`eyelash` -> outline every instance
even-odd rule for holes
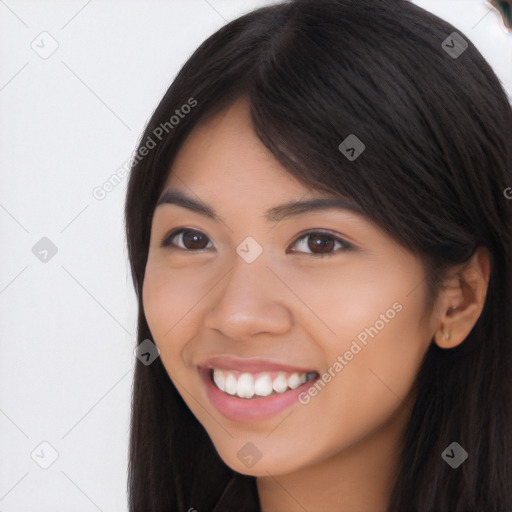
[[[311,256],[320,258],[332,256],[338,252],[343,252],[355,249],[355,247],[345,240],[331,233],[320,231],[310,231],[301,234],[292,244],[293,246],[302,240],[306,239],[310,236],[315,235],[319,235],[328,238],[341,245],[341,249],[326,253],[318,253],[299,251],[291,251],[298,253],[311,255]],[[209,248],[207,247],[195,250],[183,248],[171,243],[172,240],[179,235],[186,232],[190,232],[200,234],[205,234],[198,230],[187,228],[180,228],[173,231],[162,240],[161,247],[162,247],[172,250],[181,250],[187,252],[198,252]]]

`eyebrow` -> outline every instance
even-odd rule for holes
[[[270,208],[265,214],[265,220],[268,222],[278,222],[287,218],[314,211],[318,211],[336,208],[340,209],[344,209],[362,214],[361,208],[356,204],[337,197],[327,197],[325,198],[315,198],[302,201],[290,202]],[[157,202],[156,207],[166,204],[174,204],[191,210],[195,212],[217,221],[224,221],[210,205],[188,196],[178,189],[167,189]]]

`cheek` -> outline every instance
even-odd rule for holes
[[[420,323],[423,305],[420,294],[406,295],[411,292],[407,286],[402,289],[373,286],[373,290],[363,289],[353,292],[345,308],[338,306],[338,316],[332,316],[332,325],[337,334],[325,347],[328,358],[327,364],[331,374],[335,375],[311,402],[317,413],[330,409],[332,425],[343,425],[343,441],[348,442],[366,434],[385,423],[400,409],[406,407],[405,402],[412,388],[423,357],[430,343],[428,331]]]
[[[314,333],[312,337],[322,344],[326,343],[341,351],[346,344],[348,350],[351,340],[359,335],[364,339],[366,330],[377,324],[378,332],[387,330],[390,325],[408,316],[407,326],[417,325],[421,314],[422,302],[421,289],[411,294],[422,278],[421,268],[411,263],[391,260],[384,263],[361,258],[360,262],[355,259],[345,266],[341,264],[339,270],[332,267],[305,269],[282,269],[281,276],[284,281],[292,284],[293,291],[309,309],[310,314],[303,313],[301,321],[307,323],[309,329]],[[296,308],[295,314],[299,313],[303,308]],[[384,314],[384,320],[379,316]]]
[[[316,275],[314,281],[294,279],[295,290],[300,297],[307,297],[307,305],[315,315],[315,319],[310,315],[307,325],[312,337],[323,351],[327,374],[325,387],[319,386],[318,395],[312,396],[309,407],[318,414],[331,414],[333,425],[344,425],[345,441],[355,437],[365,430],[370,430],[387,419],[403,402],[411,390],[422,359],[430,343],[429,333],[421,321],[424,305],[423,288],[418,286],[422,278],[421,267],[412,265],[409,260],[408,265],[371,266],[335,275]]]
[[[333,346],[330,359],[334,360],[340,353],[344,360],[344,366],[327,385],[311,402],[317,413],[328,410],[330,424],[339,426],[336,432],[330,432],[340,445],[352,442],[387,424],[400,410],[405,413],[413,407],[410,395],[422,359],[428,347],[428,342],[423,331],[418,326],[416,312],[405,308],[381,330],[373,336],[369,335],[365,345],[354,339],[361,349],[348,360],[346,352],[337,351]],[[352,340],[346,340],[346,344],[350,344]]]
[[[192,275],[179,269],[174,271],[163,264],[148,260],[144,278],[142,298],[145,316],[154,340],[161,352],[165,362],[164,353],[180,351],[182,341],[192,336],[189,327],[194,324],[193,320],[197,314],[197,306],[204,293],[204,284]]]
[[[405,399],[412,386],[423,357],[429,345],[428,335],[419,325],[417,312],[404,306],[402,310],[386,323],[382,320],[375,320],[353,337],[345,338],[335,346],[330,346],[331,361],[341,360],[343,368],[336,367],[341,378],[335,378],[343,393],[348,392],[346,396],[348,401],[372,407],[381,400],[398,405]]]
[[[408,400],[422,358],[428,344],[424,344],[424,336],[417,326],[417,312],[405,307],[376,335],[364,345],[358,341],[360,348],[355,354],[350,351],[351,359],[345,358],[345,351],[351,346],[352,338],[344,338],[331,345],[324,344],[327,366],[323,376],[325,384],[309,395],[301,397],[301,403],[295,406],[293,414],[284,420],[268,439],[258,437],[258,447],[267,455],[268,465],[260,471],[285,472],[319,462],[344,450],[360,441],[374,439],[376,450],[389,450],[391,456],[394,450],[399,448],[394,444],[397,438],[392,432],[399,432],[405,427],[407,416],[412,408],[412,400]],[[231,446],[226,446],[224,452],[230,456]],[[301,452],[297,454],[297,444],[303,446]],[[230,462],[236,465],[235,457],[231,457]],[[338,355],[343,359],[341,364]]]

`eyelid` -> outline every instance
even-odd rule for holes
[[[287,253],[301,254],[316,257],[323,257],[332,256],[338,253],[356,249],[356,246],[341,236],[323,228],[310,228],[295,236],[290,245],[295,245],[300,241],[308,236],[317,234],[332,238],[334,242],[338,242],[344,247],[329,253],[317,253],[292,250],[287,249]],[[184,249],[178,246],[173,245],[168,241],[184,232],[191,231],[206,235],[210,243],[211,241],[210,237],[200,229],[184,227],[180,227],[173,230],[164,236],[160,243],[160,247],[175,250],[181,250],[185,252],[200,252],[205,250],[208,248],[192,250]]]

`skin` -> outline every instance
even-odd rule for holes
[[[155,208],[143,290],[143,302],[146,318],[166,371],[196,418],[205,427],[223,461],[237,472],[256,476],[263,512],[305,511],[385,512],[398,466],[398,451],[414,398],[414,381],[423,356],[433,341],[446,349],[463,341],[478,318],[485,299],[489,273],[488,254],[479,250],[465,268],[455,268],[430,313],[425,308],[426,287],[423,261],[397,244],[383,230],[359,214],[341,208],[311,212],[270,224],[264,218],[265,210],[289,201],[324,196],[293,178],[258,140],[251,127],[247,104],[241,99],[224,112],[197,126],[177,154],[163,190],[174,187],[214,208],[224,222],[216,221],[172,203]],[[210,355],[233,355],[243,358],[264,357],[295,366],[325,371],[350,348],[352,341],[398,301],[402,308],[306,406],[298,402],[268,420],[249,423],[234,422],[221,415],[208,400],[196,366]],[[305,231],[326,231],[354,245],[351,251],[338,244],[329,247],[324,258],[313,256],[322,252],[304,235]],[[163,238],[180,226],[203,233],[203,245],[184,245],[181,235],[173,238],[176,248],[160,247]],[[263,253],[250,265],[236,253],[236,247],[249,235],[263,247]],[[262,453],[261,459],[249,469],[236,454],[249,441]],[[451,332],[449,341],[442,333]]]

